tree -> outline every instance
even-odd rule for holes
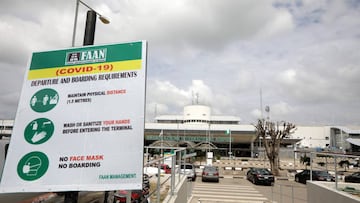
[[[306,153],[305,155],[300,157],[300,162],[305,165],[305,169],[307,169],[307,166],[310,166],[311,158],[307,156],[306,157]]]
[[[347,160],[342,160],[338,163],[340,167],[345,168],[345,171],[347,171],[348,166],[349,168],[350,162]]]
[[[266,154],[269,160],[272,173],[276,176],[280,175],[279,174],[279,167],[280,169],[279,160],[280,162],[279,155],[280,145],[281,141],[285,138],[287,138],[296,130],[296,126],[294,124],[287,122],[284,121],[280,122],[276,122],[266,121],[263,119],[259,119],[257,124],[255,125],[257,138],[262,139],[264,144]]]

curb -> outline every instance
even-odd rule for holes
[[[219,176],[222,178],[227,178],[242,179],[246,179],[246,176]],[[289,180],[289,177],[276,177],[275,175],[275,180]]]
[[[275,177],[275,180],[289,180],[289,177]]]

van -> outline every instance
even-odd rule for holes
[[[184,174],[187,175],[187,178],[192,180],[193,181],[197,180],[196,179],[196,175],[195,166],[193,164],[187,163],[182,163],[180,166],[180,174]]]

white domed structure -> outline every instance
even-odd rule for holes
[[[190,105],[184,107],[183,118],[184,123],[207,123],[210,121],[211,117],[211,109],[209,106],[199,105]]]

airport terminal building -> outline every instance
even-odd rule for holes
[[[230,149],[230,143],[234,156],[250,156],[250,152],[249,149],[254,148],[254,143],[256,139],[254,128],[252,125],[240,125],[240,118],[232,116],[212,116],[210,107],[201,105],[191,105],[184,107],[183,115],[164,115],[156,117],[154,123],[145,123],[145,145],[150,146],[164,146],[168,147],[179,146],[195,150],[217,150],[222,156],[226,156]]]
[[[0,138],[1,136],[0,140],[3,137],[10,137],[11,135],[14,123],[14,120],[0,120]]]
[[[257,139],[255,128],[252,124],[242,124],[240,118],[235,116],[213,115],[209,106],[201,105],[189,105],[184,107],[183,113],[179,115],[162,115],[155,117],[154,122],[145,122],[144,142],[146,146],[165,147],[163,148],[176,147],[187,147],[188,151],[195,152],[200,152],[211,151],[220,156],[228,156],[230,151],[233,156],[240,157],[256,157],[262,149],[261,140]],[[297,130],[288,139],[284,139],[281,144],[283,148],[291,151],[305,149],[330,149],[357,155],[360,155],[360,128],[352,128],[340,126],[297,126]],[[0,120],[0,137],[11,137],[14,120]]]
[[[242,124],[239,117],[232,116],[212,115],[210,106],[201,105],[190,105],[184,107],[183,115],[161,115],[156,117],[154,122],[145,124],[145,146],[182,147],[186,147],[191,150],[196,151],[200,150],[205,151],[209,150],[214,151],[221,156],[228,156],[230,149],[232,155],[238,157],[253,157],[257,156],[262,147],[261,142],[256,136],[255,127],[250,124]],[[288,139],[284,139],[281,144],[282,147],[291,151],[305,148],[316,149],[332,149],[355,154],[360,153],[360,148],[354,140],[359,139],[360,146],[360,130],[352,129],[346,127],[326,126],[297,126],[297,130]]]

